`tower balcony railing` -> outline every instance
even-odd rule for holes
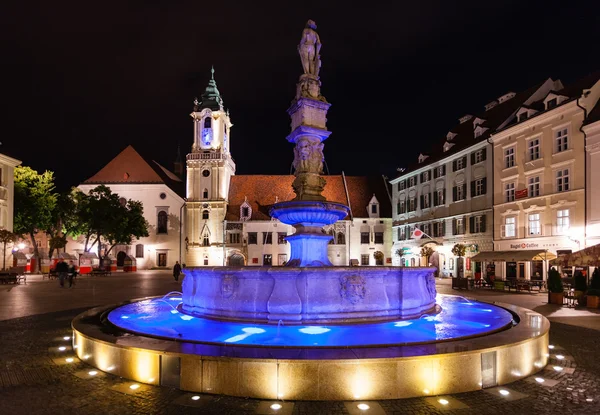
[[[226,159],[226,157],[223,153],[213,152],[197,152],[193,153],[187,154],[186,158],[188,161],[191,160],[219,160]]]

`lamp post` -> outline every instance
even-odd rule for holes
[[[182,226],[183,220],[182,213],[183,209],[186,205],[187,201],[187,198],[183,198],[183,203],[180,208],[180,212],[179,219],[180,223],[179,224],[179,260],[180,266],[182,263]]]

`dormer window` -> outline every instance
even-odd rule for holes
[[[460,124],[462,124],[470,120],[473,116],[469,114],[466,115],[460,118],[459,119]]]
[[[480,126],[477,126],[474,131],[474,137],[476,138],[481,136],[484,132],[488,130],[488,128]]]
[[[450,141],[455,137],[456,137],[457,134],[452,132],[448,132],[446,136],[446,138],[449,142]]]
[[[246,199],[243,204],[240,207],[240,219],[241,221],[245,221],[250,220],[252,213],[252,209],[249,203],[248,203]]]
[[[428,155],[424,155],[421,153],[418,158],[418,162],[421,163],[422,163],[429,157]]]
[[[524,121],[528,119],[532,116],[536,114],[537,111],[524,107],[522,107],[518,110],[517,115],[517,121],[520,122]]]
[[[453,145],[454,147],[454,144],[452,143],[446,142],[443,147],[443,151],[446,152],[450,150]]]
[[[508,100],[512,98],[517,94],[513,92],[508,92],[508,93],[498,98],[498,103],[500,103],[500,104],[507,101]]]
[[[545,109],[548,110],[554,108],[560,104],[567,99],[567,97],[560,95],[552,93],[549,93],[545,99],[544,98]]]
[[[379,203],[375,195],[374,194],[369,203],[368,209],[369,217],[374,218],[372,217],[378,218],[379,216]]]
[[[473,121],[473,128],[476,128],[477,126],[482,124],[485,120],[478,117],[476,117]]]
[[[498,102],[494,100],[494,101],[491,102],[485,105],[485,111],[488,111],[498,105]]]
[[[526,111],[519,114],[518,118],[518,122],[521,122],[527,119],[528,117],[528,112]]]

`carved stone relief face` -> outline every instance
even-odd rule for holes
[[[299,156],[301,160],[306,160],[310,157],[312,144],[311,143],[308,139],[301,139],[297,144],[297,151]]]
[[[340,284],[340,293],[341,297],[349,301],[353,304],[356,304],[363,300],[366,294],[365,282],[364,278],[358,275],[354,275],[348,276],[341,277]]]
[[[436,284],[435,281],[435,277],[432,272],[431,275],[430,273],[426,278],[426,283],[427,289],[432,300],[434,302],[437,294]]]
[[[232,297],[235,293],[239,284],[238,277],[231,275],[224,275],[221,279],[221,294],[223,298],[228,298]]]

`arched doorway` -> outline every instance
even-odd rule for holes
[[[127,257],[126,253],[124,251],[120,251],[117,255],[117,267],[123,267],[125,258]]]
[[[245,261],[244,256],[238,253],[235,253],[228,257],[228,263],[227,261],[228,266],[243,266],[245,265]]]
[[[431,264],[431,266],[436,268],[436,278],[439,274],[440,268],[439,263],[440,265],[440,254],[436,251],[434,251],[429,260],[429,261]]]

